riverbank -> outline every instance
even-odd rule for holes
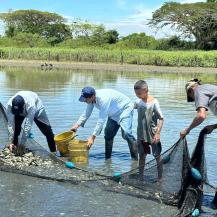
[[[123,64],[114,64],[108,63],[110,64],[102,63],[80,62],[60,62],[50,61],[49,64],[52,64],[52,68],[63,69],[78,69],[103,71],[108,70],[106,71],[123,72],[139,72],[160,73],[194,73],[210,73],[217,74],[217,68],[213,68],[191,67],[179,67],[159,66],[145,65]],[[44,70],[47,69],[43,66],[42,66],[45,62],[41,60],[12,60],[0,59],[0,67],[27,67],[40,68]]]
[[[70,62],[81,63],[87,63],[118,64],[130,64],[138,66],[142,66],[146,65],[155,66],[184,67],[194,67],[213,68],[217,68],[217,51],[211,51],[189,50],[184,51],[178,50],[170,51],[158,50],[136,49],[109,49],[96,47],[76,48],[62,48],[58,47],[50,48],[24,48],[8,47],[0,48],[0,60],[35,60],[44,62],[48,62],[53,61],[62,63],[63,62],[72,63]]]

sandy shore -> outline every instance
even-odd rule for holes
[[[213,68],[191,67],[177,67],[159,66],[145,65],[123,64],[124,65],[116,64],[97,63],[81,62],[48,62],[52,64],[53,64],[53,68],[77,69],[98,70],[105,71],[103,70],[114,71],[125,71],[140,72],[144,72],[169,73],[217,73],[217,68]],[[28,60],[0,60],[0,66],[21,67],[28,67],[41,68],[41,64],[44,64],[44,61]]]

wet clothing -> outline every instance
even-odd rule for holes
[[[161,142],[160,142],[156,144],[152,143],[153,144],[149,143],[148,143],[143,140],[137,140],[138,147],[138,151],[139,155],[150,154],[151,154],[152,151],[152,155],[156,158],[161,154],[162,148]]]
[[[137,154],[138,155],[136,140],[132,134],[132,126],[133,112],[131,112],[128,117],[122,119],[119,124],[115,121],[110,118],[108,118],[104,133],[105,133],[105,137],[104,135],[105,141],[105,156],[107,159],[111,157],[113,144],[114,138],[120,128],[121,128],[122,138],[126,140],[128,144],[131,156],[133,159],[137,159],[138,158]]]
[[[111,89],[103,89],[99,90],[96,90],[96,102],[92,104],[88,104],[85,112],[82,114],[77,122],[78,125],[83,126],[92,113],[94,106],[99,110],[99,117],[95,128],[92,135],[98,136],[101,132],[104,124],[108,117],[107,123],[105,129],[105,151],[106,149],[105,155],[107,159],[111,157],[113,142],[115,136],[120,126],[122,131],[122,136],[128,143],[130,150],[132,158],[137,159],[137,151],[136,140],[132,134],[132,127],[133,111],[134,105],[128,97],[121,93],[115,90]]]
[[[46,136],[47,141],[49,148],[51,152],[55,152],[56,151],[56,147],[54,139],[54,135],[51,126],[46,124],[35,118],[34,117],[34,121],[40,130],[43,134],[45,136]],[[18,138],[20,134],[21,130],[21,126],[25,118],[26,117],[18,115],[16,116],[15,117],[15,128],[13,144],[16,145],[18,145]],[[23,144],[22,142],[21,144]]]
[[[198,85],[194,90],[195,98],[195,102],[196,110],[201,107],[205,108],[206,110],[210,109],[213,113],[213,114],[217,116],[217,86],[215,85],[208,84],[204,84],[202,85]]]
[[[152,149],[152,153],[156,158],[161,152],[161,143],[155,144],[153,144],[153,139],[157,129],[157,126],[159,119],[163,119],[163,115],[158,101],[159,100],[155,99],[152,102],[146,103],[142,100],[137,100],[135,104],[135,108],[136,108],[138,112],[138,116],[137,137],[137,141],[139,154],[141,155],[150,153],[148,145],[149,147],[150,145]]]
[[[56,151],[56,148],[54,140],[54,135],[52,130],[44,107],[40,99],[37,94],[31,91],[19,91],[8,101],[6,111],[8,121],[9,139],[11,143],[15,143],[16,146],[18,143],[18,137],[21,131],[21,126],[24,119],[25,119],[25,121],[23,129],[23,133],[21,138],[19,144],[25,144],[26,141],[29,135],[33,122],[34,121],[37,125],[43,134],[46,136],[50,150],[52,151]],[[24,108],[22,113],[19,115],[14,115],[12,112],[12,104],[13,98],[18,95],[19,95],[23,97],[25,102]]]

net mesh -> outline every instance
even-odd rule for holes
[[[161,181],[158,181],[158,172],[156,160],[154,159],[149,162],[145,165],[144,174],[144,181],[139,181],[139,168],[135,169],[135,170],[125,174],[121,178],[121,183],[129,184],[138,188],[146,190],[159,197],[164,203],[169,204],[178,204],[178,198],[182,184],[184,175],[185,177],[186,169],[185,162],[189,161],[189,157],[187,148],[185,140],[179,140],[173,147],[162,154],[162,159],[163,172]]]
[[[51,162],[49,163],[44,163],[38,166],[31,165],[29,166],[19,166],[19,167],[8,165],[1,161],[0,162],[0,170],[4,171],[11,172],[52,180],[64,182],[69,182],[74,184],[83,183],[87,184],[91,186],[91,183],[97,183],[97,186],[103,186],[105,191],[111,191],[157,201],[169,205],[176,205],[179,207],[179,211],[175,217],[189,216],[196,207],[200,209],[202,194],[203,184],[206,180],[206,172],[204,150],[204,141],[206,133],[204,129],[200,134],[196,147],[191,158],[190,157],[186,140],[180,140],[161,155],[162,159],[161,163],[163,168],[163,172],[161,181],[158,181],[158,166],[155,159],[152,160],[146,163],[144,170],[144,179],[141,181],[139,177],[140,168],[134,169],[126,173],[116,176],[108,176],[76,167],[72,170],[65,167],[65,163],[66,159],[58,158],[48,152],[38,143],[33,139],[28,139],[27,144],[27,148],[31,150],[35,155],[40,157],[44,162]],[[4,112],[4,108],[0,105],[0,149],[2,149],[8,142],[7,120]],[[192,167],[196,168],[202,174],[202,180],[198,181],[193,178],[191,170]]]

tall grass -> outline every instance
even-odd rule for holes
[[[0,59],[11,59],[18,60],[16,59],[27,60],[59,61],[85,62],[104,63],[124,63],[142,65],[170,66],[202,67],[217,67],[217,51],[194,51],[196,50],[188,51],[163,51],[134,49],[130,50],[111,49],[95,48],[79,48],[73,49],[51,48],[0,48]]]

